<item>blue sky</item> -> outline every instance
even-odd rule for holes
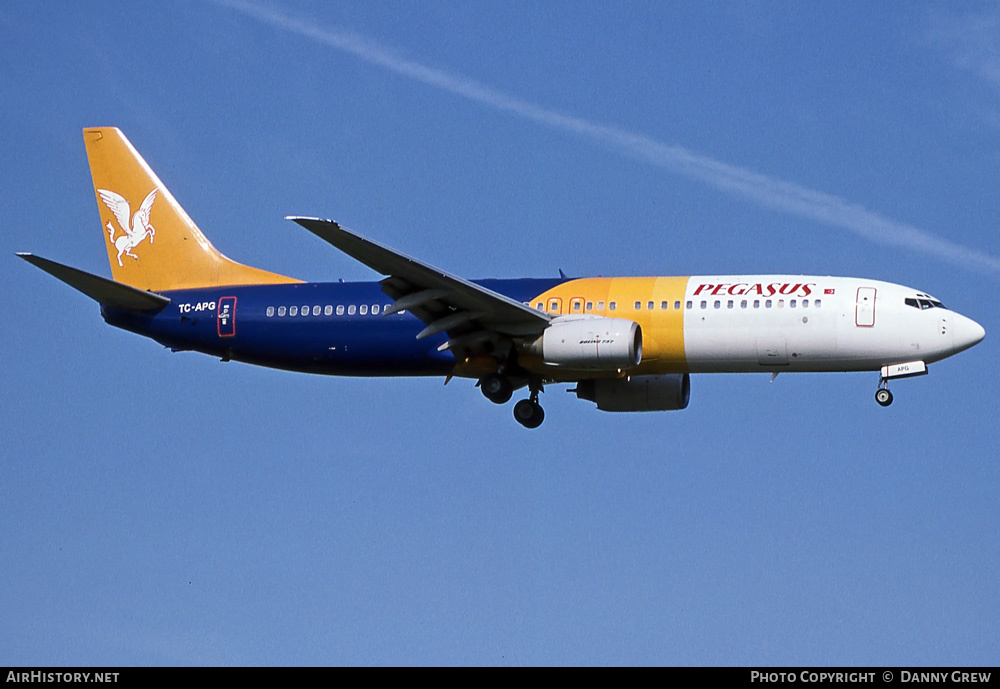
[[[14,665],[235,664],[633,664],[850,665],[995,664],[1000,645],[998,458],[996,348],[1000,270],[1000,14],[989,3],[351,3],[289,2],[14,3],[0,9],[3,234],[0,465],[0,660]],[[895,383],[892,408],[875,405],[876,374],[695,376],[688,410],[665,414],[605,415],[556,386],[545,391],[546,424],[528,433],[465,381],[313,378],[177,353],[104,324],[92,302],[12,256],[25,250],[109,276],[81,128],[118,125],[217,247],[236,260],[308,280],[374,280],[373,273],[282,218],[288,214],[321,215],[465,277],[775,273],[869,276],[926,290],[987,328],[987,340],[918,379]]]

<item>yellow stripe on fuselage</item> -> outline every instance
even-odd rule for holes
[[[567,315],[580,315],[587,314],[635,321],[641,327],[643,339],[643,352],[640,366],[629,372],[636,375],[687,371],[683,329],[685,292],[689,277],[655,277],[617,278],[585,278],[568,281],[540,295],[531,302],[532,306],[552,314]]]

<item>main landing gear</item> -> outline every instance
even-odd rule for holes
[[[888,380],[884,378],[880,378],[879,387],[875,394],[875,400],[880,406],[887,407],[893,402],[893,396],[888,387]]]
[[[513,413],[515,420],[523,426],[531,429],[539,427],[544,419],[544,412],[538,401],[538,396],[542,389],[540,380],[530,379],[529,383],[530,395],[528,399],[521,400],[514,406]],[[484,396],[495,404],[504,404],[511,399],[513,392],[513,385],[505,375],[497,373],[487,375],[480,379],[479,386]]]
[[[504,404],[512,398],[513,389],[512,385],[507,377],[499,374],[490,374],[480,379],[480,387],[485,397],[495,404]]]
[[[536,381],[530,381],[529,386],[531,391],[529,398],[518,402],[514,407],[513,414],[516,421],[526,428],[533,429],[541,425],[544,419],[544,412],[538,401],[538,396],[541,389],[541,383]]]

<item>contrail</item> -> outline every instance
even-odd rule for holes
[[[706,157],[682,147],[668,144],[645,135],[558,112],[498,91],[476,81],[405,58],[363,36],[335,27],[323,27],[264,6],[233,0],[214,0],[219,3],[281,30],[300,35],[350,54],[361,60],[488,107],[605,145],[627,156],[703,182],[734,196],[741,197],[761,206],[848,231],[875,243],[906,248],[929,254],[966,269],[1000,274],[1000,258],[950,241],[908,224],[897,221],[842,198]]]

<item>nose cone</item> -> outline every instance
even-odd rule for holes
[[[957,314],[954,326],[954,346],[956,351],[961,351],[970,348],[984,339],[985,335],[985,329],[980,325],[971,319]]]

